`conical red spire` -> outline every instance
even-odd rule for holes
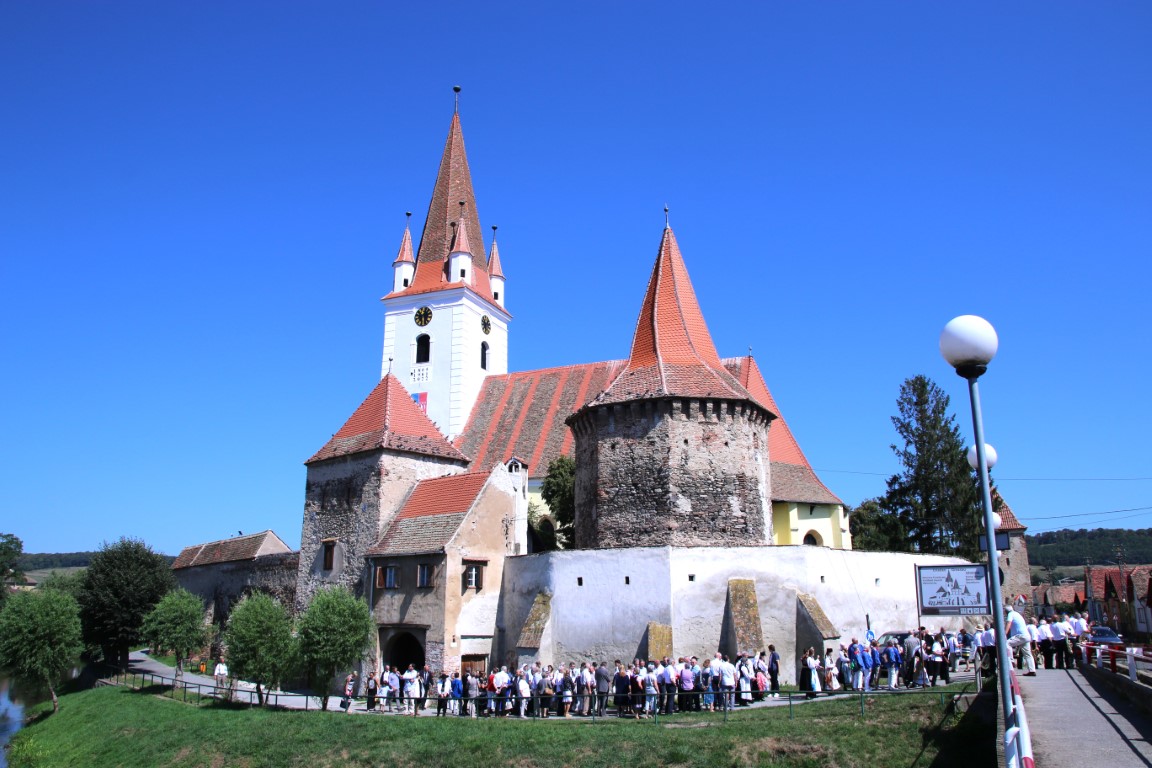
[[[664,233],[637,324],[630,357],[623,371],[591,404],[600,404],[669,396],[755,400],[749,393],[721,363],[702,314],[672,230],[669,226]]]
[[[447,272],[447,260],[455,238],[453,225],[463,219],[466,223],[466,229],[476,236],[481,230],[464,143],[459,114],[453,114],[448,134],[416,257],[416,271],[410,286],[391,295],[431,292],[455,287]],[[471,250],[474,278],[469,287],[482,297],[493,300],[487,269],[487,259],[482,238]]]
[[[421,263],[442,261],[447,255],[451,246],[452,230],[451,223],[462,215],[468,220],[469,229],[475,232],[481,232],[480,224],[464,142],[459,114],[454,113],[440,164],[419,247],[417,260]],[[485,268],[486,256],[481,247],[477,264],[478,268]],[[460,202],[464,203],[462,214],[460,210]]]
[[[409,227],[406,224],[399,251],[397,256],[392,265],[402,263],[414,263],[412,240]]]
[[[472,254],[473,252],[471,248],[468,233],[467,217],[463,216],[458,221],[455,230],[455,241],[451,248],[451,253],[465,253]]]
[[[491,246],[488,264],[488,273],[490,277],[504,278],[497,244],[494,236]]]

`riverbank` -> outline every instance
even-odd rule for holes
[[[161,691],[104,687],[64,696],[59,714],[36,720],[16,737],[10,759],[13,768],[55,767],[244,765],[250,768],[401,765],[440,766],[566,765],[599,766],[697,766],[770,764],[783,767],[909,765],[965,768],[994,762],[994,725],[970,714],[962,717],[941,704],[939,694],[866,697],[862,718],[859,697],[799,704],[792,708],[785,706],[733,713],[725,723],[721,715],[684,714],[660,720],[552,720],[407,718],[239,708],[218,704],[195,707],[160,697]]]

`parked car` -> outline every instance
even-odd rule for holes
[[[1111,628],[1106,626],[1098,625],[1092,627],[1088,641],[1095,644],[1121,647],[1125,645],[1123,638]]]

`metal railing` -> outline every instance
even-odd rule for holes
[[[1100,669],[1108,668],[1112,673],[1121,674],[1117,663],[1119,659],[1124,659],[1127,675],[1132,682],[1143,683],[1139,678],[1139,664],[1152,665],[1152,656],[1143,647],[1120,647],[1089,643],[1081,643],[1080,647],[1085,663],[1092,664],[1094,658],[1095,666]]]

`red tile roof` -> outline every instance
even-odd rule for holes
[[[365,451],[384,449],[467,461],[467,457],[443,436],[394,375],[388,374],[377,385],[336,434],[315,454],[305,462],[306,464]]]
[[[560,455],[572,455],[573,437],[564,420],[588,401],[589,393],[601,391],[624,368],[625,362],[618,360],[513,373],[486,377],[465,429],[454,443],[460,450],[474,458],[472,467],[487,467],[515,456],[521,457],[528,467],[531,477],[538,479],[545,475],[549,464]],[[769,451],[773,500],[829,504],[843,504],[816,476],[783,418],[772,421],[769,431]],[[780,413],[752,357],[723,359],[726,370],[749,390],[756,402],[773,413]]]
[[[384,535],[368,552],[368,556],[378,556],[425,553],[441,551],[454,535],[479,496],[491,474],[491,472],[453,475],[423,480],[413,490]]]
[[[173,570],[219,563],[255,559],[263,549],[265,554],[284,553],[292,551],[271,529],[264,532],[185,547],[177,557],[171,566]]]
[[[482,233],[458,114],[454,113],[436,180],[417,254],[417,268],[411,285],[403,290],[388,294],[387,298],[404,295],[414,295],[460,287],[459,283],[452,283],[447,273],[449,250],[454,236],[452,224],[461,218],[460,202],[464,202],[463,215],[467,229],[478,234]],[[474,265],[472,285],[466,288],[493,303],[487,267],[487,259],[482,240],[471,251]]]
[[[407,263],[414,263],[412,240],[409,228],[406,224],[400,248],[397,257],[392,264]]]
[[[752,355],[744,357],[724,358],[722,363],[750,393],[755,401],[778,417],[770,423],[768,444],[771,463],[771,492],[774,501],[788,501],[843,505],[842,501],[823,484],[815,473],[800,447],[768,388],[758,365]]]
[[[456,223],[454,230],[453,244],[450,253],[463,253],[472,254],[472,249],[468,235],[467,218],[462,216]]]
[[[1001,517],[1001,524],[996,531],[1023,531],[1028,529],[1018,519],[1008,504],[999,493],[998,489],[993,489],[994,501],[999,500],[1000,504],[998,511]]]
[[[1102,599],[1106,596],[1107,583],[1110,579],[1115,584],[1119,579],[1119,567],[1089,566],[1085,568],[1087,593],[1094,599]]]
[[[697,300],[685,265],[671,228],[665,228],[637,324],[630,356],[625,368],[607,388],[593,399],[590,406],[661,397],[693,397],[754,400],[750,394],[721,364]]]
[[[495,277],[504,278],[497,244],[494,237],[492,244],[488,264],[488,272],[491,277]]]

